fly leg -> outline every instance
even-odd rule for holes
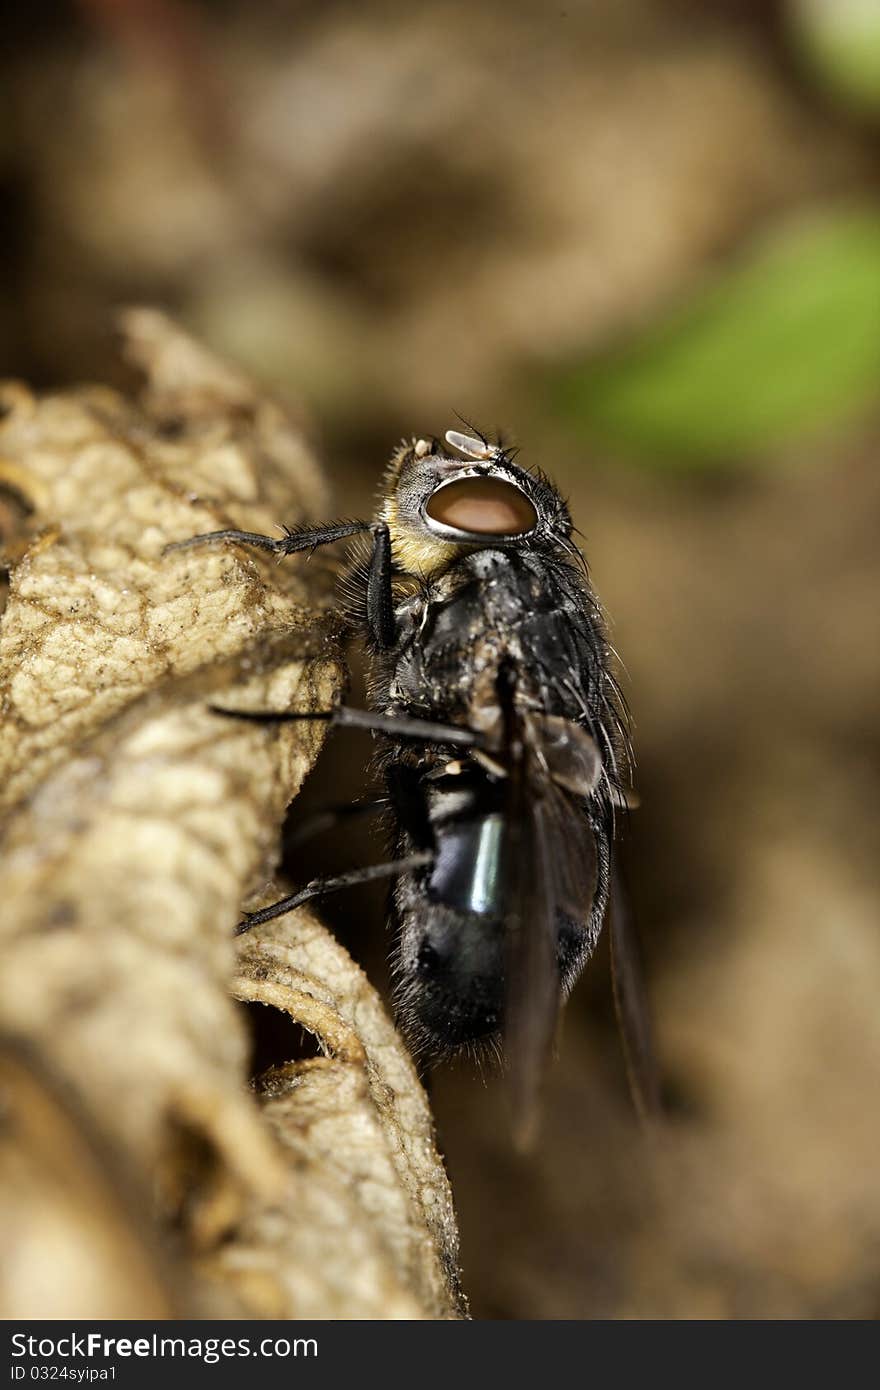
[[[316,836],[334,828],[341,822],[370,814],[376,814],[387,810],[387,799],[377,799],[333,804],[316,811],[305,819],[301,825],[291,834],[285,837],[286,846],[291,849],[306,843]]]
[[[386,774],[389,800],[416,847],[414,852],[390,861],[358,868],[339,875],[313,880],[301,889],[276,903],[246,915],[238,925],[235,934],[240,935],[257,925],[288,913],[306,902],[349,887],[399,875],[432,864],[435,852],[433,832],[428,815],[427,806],[419,775],[415,770],[397,762],[389,767]],[[318,814],[311,823],[318,831],[332,824],[343,815],[386,809],[387,801],[374,801],[335,808]],[[303,839],[315,832],[307,822]]]
[[[434,838],[418,773],[394,763],[387,773],[389,796],[400,821],[417,847],[414,852],[391,861],[359,868],[337,876],[314,880],[301,889],[276,903],[246,915],[238,924],[235,935],[240,935],[257,925],[288,913],[308,901],[352,886],[399,875],[432,864],[434,857]],[[481,742],[481,736],[472,730],[402,717],[383,716],[370,711],[349,710],[341,707],[336,711],[298,713],[292,711],[273,713],[219,710],[213,712],[260,722],[286,722],[291,720],[322,718],[353,726],[390,732],[397,736],[474,746]],[[342,808],[343,814],[384,808],[385,803],[376,802]],[[339,813],[330,811],[317,818],[319,830],[333,823]]]
[[[392,860],[351,870],[339,875],[312,880],[301,889],[279,901],[244,917],[237,926],[235,934],[240,935],[259,924],[287,914],[308,901],[354,886],[396,876],[431,864],[434,857],[434,838],[429,819],[425,800],[416,770],[392,763],[387,772],[388,799],[343,805],[319,812],[305,824],[295,839],[300,842],[351,815],[386,810],[390,799],[402,825],[408,830],[416,847],[414,852]]]
[[[366,602],[367,619],[372,637],[378,648],[388,650],[394,646],[397,634],[397,626],[394,611],[392,584],[392,553],[389,527],[384,523],[376,523],[371,527],[373,543],[368,572]]]
[[[368,570],[366,600],[367,618],[371,635],[377,646],[385,650],[393,647],[396,637],[392,582],[392,556],[390,532],[386,523],[355,520],[335,522],[316,527],[283,527],[284,535],[278,538],[236,529],[223,529],[173,542],[166,546],[164,554],[218,541],[230,541],[276,554],[280,560],[287,555],[304,551],[312,552],[319,547],[369,531],[372,535],[372,550]]]
[[[435,855],[435,838],[420,777],[416,770],[398,763],[390,766],[386,774],[389,798],[402,825],[416,846],[413,853],[388,861],[355,869],[339,875],[313,880],[301,889],[276,903],[246,915],[238,925],[235,934],[240,935],[256,925],[287,914],[308,901],[353,886],[386,878],[392,878],[432,863]],[[334,823],[341,815],[385,809],[387,802],[373,801],[329,810],[316,816],[311,825],[307,823],[304,837]]]
[[[400,761],[388,764],[385,773],[389,799],[401,827],[419,851],[435,851],[435,834],[430,820],[423,782],[417,769]]]
[[[321,546],[371,530],[371,523],[363,521],[342,521],[316,527],[282,527],[284,535],[277,538],[251,532],[233,529],[225,529],[202,534],[166,545],[163,554],[186,549],[218,541],[230,541],[271,552],[282,558],[287,555],[307,550],[311,552]]]
[[[252,722],[275,723],[316,720],[326,720],[337,726],[357,728],[389,734],[396,738],[452,744],[464,747],[482,747],[485,740],[482,734],[467,727],[414,718],[404,714],[384,714],[378,711],[361,710],[343,706],[324,711],[258,711],[238,710],[211,705],[211,712],[228,717]]]
[[[296,892],[275,903],[244,916],[235,929],[235,936],[243,934],[255,926],[287,914],[309,901],[349,887],[386,878],[390,878],[430,864],[434,859],[433,851],[425,850],[394,860],[362,867],[337,876],[315,879]]]

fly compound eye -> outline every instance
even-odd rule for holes
[[[425,507],[425,515],[438,529],[481,536],[486,535],[510,537],[525,535],[536,527],[538,519],[534,506],[516,486],[499,478],[487,477],[469,477],[444,484],[432,494]]]

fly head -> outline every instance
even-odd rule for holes
[[[542,474],[518,467],[511,450],[485,440],[449,430],[445,446],[435,439],[418,439],[402,444],[393,456],[384,484],[382,518],[389,526],[395,561],[404,572],[428,578],[442,573],[463,554],[483,548],[527,548],[554,552],[571,549],[572,523],[566,504],[553,485]]]

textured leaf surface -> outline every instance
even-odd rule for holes
[[[298,560],[283,566],[228,545],[162,555],[166,542],[227,525],[270,532],[276,523],[326,515],[325,489],[295,420],[157,314],[137,310],[126,321],[128,354],[147,372],[147,389],[138,405],[101,388],[37,398],[21,386],[7,387],[0,433],[0,481],[19,502],[6,546],[11,578],[0,628],[0,936],[0,1031],[8,1040],[4,1095],[18,1121],[8,1130],[2,1217],[16,1215],[5,1300],[21,1316],[137,1315],[138,1287],[150,1287],[149,1305],[214,1314],[237,1308],[258,1316],[446,1315],[456,1305],[437,1263],[437,1234],[389,1154],[386,1091],[353,1079],[348,1057],[360,1048],[357,1017],[346,1020],[352,1045],[319,1079],[323,1107],[335,1114],[339,1206],[319,1187],[322,1147],[292,1194],[287,1129],[300,1133],[300,1087],[282,1107],[260,1106],[248,1089],[249,1041],[230,988],[237,969],[232,929],[245,900],[264,888],[275,864],[281,818],[319,751],[322,724],[262,726],[218,718],[207,705],[241,694],[254,708],[325,708],[339,699],[343,670],[334,632],[330,564]],[[313,990],[330,989],[321,972],[332,964],[334,997],[354,994],[399,1056],[400,1105],[417,1107],[420,1137],[447,1208],[446,1250],[454,1250],[454,1220],[420,1085],[358,968],[312,918],[284,922],[282,936],[295,953],[299,929],[306,930]],[[350,1126],[364,1137],[360,1164],[380,1163],[380,1201],[354,1221],[344,1138]],[[47,1221],[61,1246],[98,1271],[89,1295],[71,1279],[47,1280]],[[45,1216],[55,1180],[49,1135],[71,1133],[69,1186],[54,1223]],[[231,1272],[240,1237],[273,1278],[245,1289]],[[143,1278],[125,1281],[142,1225]],[[409,1249],[434,1250],[431,1278]],[[405,1150],[413,1124],[404,1115],[395,1144]],[[109,1224],[81,1217],[104,1201]],[[23,1164],[18,1140],[38,1155]]]

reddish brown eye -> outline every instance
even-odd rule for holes
[[[456,530],[478,534],[509,536],[521,535],[531,531],[537,523],[537,514],[530,501],[513,485],[497,478],[471,477],[456,481],[440,488],[431,496],[426,507],[427,517]]]

